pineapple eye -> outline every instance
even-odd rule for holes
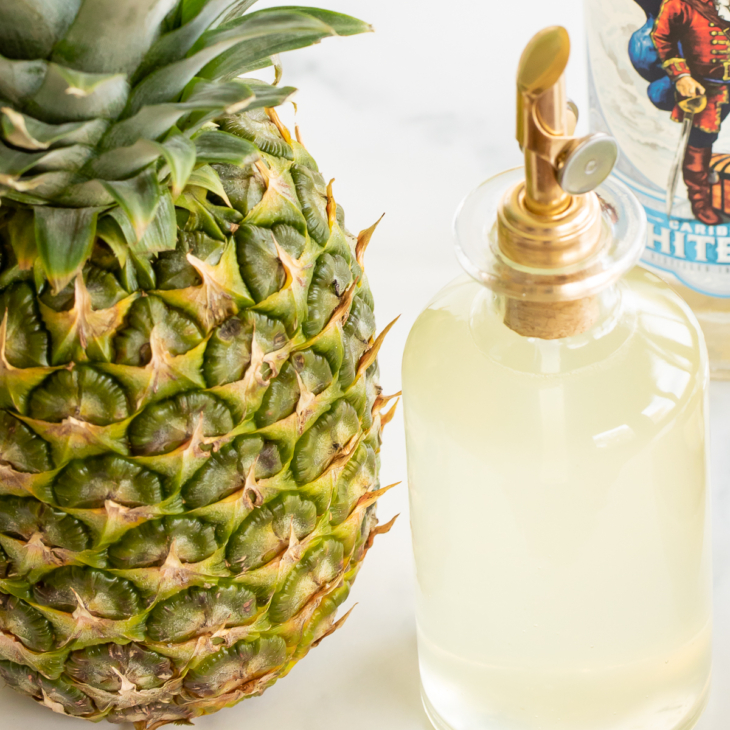
[[[172,553],[177,560],[186,563],[197,563],[211,556],[217,549],[215,526],[193,517],[167,517],[162,519],[144,523],[130,530],[117,542],[108,549],[109,562],[116,568],[125,569],[150,567],[162,565]]]
[[[159,289],[164,290],[183,289],[189,287],[199,286],[202,281],[200,275],[187,259],[187,253],[191,254],[202,261],[215,265],[219,262],[223,251],[224,243],[211,237],[200,231],[178,231],[178,242],[175,250],[161,253],[154,264]]]
[[[81,509],[102,509],[107,500],[132,508],[144,505],[154,505],[164,500],[164,494],[161,480],[158,475],[124,458],[112,455],[106,455],[72,462],[60,473],[53,486],[53,491],[57,504],[63,507]]]
[[[296,373],[291,364],[287,362],[282,367],[279,375],[271,381],[263,399],[261,407],[257,413],[255,419],[257,428],[264,428],[286,418],[295,411],[300,395],[300,389]]]
[[[268,478],[280,472],[283,468],[278,448],[274,443],[266,441],[259,437],[241,437],[232,444],[224,447],[217,453],[213,454],[200,470],[183,486],[182,495],[186,505],[193,509],[205,506],[221,500],[243,488],[251,467],[255,463],[254,477],[258,479]]]
[[[133,452],[138,455],[156,455],[168,453],[188,443],[198,428],[202,426],[202,435],[206,437],[221,436],[231,431],[234,425],[230,410],[214,396],[204,393],[180,394],[173,398],[148,406],[132,423],[129,429],[129,437]]]
[[[174,665],[170,659],[150,650],[143,648],[134,642],[124,646],[113,644],[103,644],[72,652],[67,661],[64,669],[65,673],[78,682],[108,692],[119,692],[123,687],[122,677],[132,683],[138,690],[147,691],[158,688],[175,675]]]
[[[361,444],[346,465],[337,482],[336,490],[330,508],[331,520],[333,525],[341,524],[350,514],[357,501],[377,484],[377,459],[374,450],[365,444]]]
[[[189,588],[158,604],[151,610],[147,623],[146,634],[154,642],[182,642],[206,633],[213,633],[224,627],[242,626],[248,623],[256,616],[257,604],[255,594],[239,584],[230,584],[206,589],[195,587]]]
[[[245,223],[235,234],[238,261],[243,279],[257,303],[266,299],[282,289],[286,281],[286,273],[277,252],[273,234],[271,230]]]
[[[213,168],[217,173],[233,208],[242,214],[247,215],[254,207],[260,203],[266,190],[266,186],[261,174],[253,164],[241,167],[230,164],[213,164]]]
[[[73,418],[103,427],[129,417],[129,408],[125,393],[112,377],[87,366],[79,366],[71,370],[62,370],[54,372],[37,388],[32,392],[29,402],[29,413],[32,418],[53,423],[59,423],[68,418]]]
[[[65,566],[50,572],[31,588],[35,602],[41,605],[71,614],[79,607],[79,602],[92,615],[113,620],[122,620],[139,613],[142,608],[142,602],[136,589],[131,582],[119,576],[114,576],[94,568],[75,566]]]
[[[227,561],[233,570],[244,571],[254,570],[268,563],[284,551],[289,544],[292,530],[299,541],[315,530],[317,518],[316,506],[311,502],[296,495],[290,494],[258,509],[247,518],[229,540],[226,556]]]
[[[0,594],[0,629],[10,633],[19,638],[22,643],[33,651],[40,652],[50,651],[54,645],[54,634],[51,623],[37,610],[16,597]]]
[[[18,472],[35,473],[48,471],[52,468],[49,445],[27,426],[4,411],[0,411],[0,462],[4,462]]]
[[[26,283],[19,283],[9,287],[0,294],[0,318],[7,316],[4,354],[9,364],[16,368],[27,368],[48,365],[48,336],[43,326],[32,288]]]
[[[291,147],[286,142],[277,128],[262,109],[256,109],[244,114],[224,116],[218,119],[218,124],[222,130],[252,142],[264,152],[273,156],[290,160],[295,159]]]
[[[199,344],[204,339],[197,326],[188,316],[168,306],[156,296],[148,296],[135,301],[127,317],[127,325],[115,336],[114,345],[116,353],[116,361],[121,364],[141,367],[147,365],[155,353],[168,353],[173,356],[182,355]]]
[[[91,699],[67,679],[63,677],[53,680],[48,679],[42,675],[26,666],[3,660],[0,664],[0,676],[9,686],[42,702],[52,702],[60,706],[67,715],[82,717],[95,713],[96,709]]]
[[[340,298],[352,283],[352,273],[346,260],[339,255],[323,254],[319,259],[317,263],[307,298],[308,310],[308,318],[303,327],[306,337],[311,338],[320,333],[328,323],[333,313],[340,302]]]
[[[215,329],[210,338],[205,352],[203,369],[207,384],[212,387],[238,381],[242,379],[247,369],[251,359],[251,350],[254,330],[252,322],[247,318],[232,317]]]
[[[231,691],[242,685],[268,673],[285,662],[287,655],[287,647],[284,640],[277,636],[263,636],[254,642],[242,641],[228,649],[224,649],[205,659],[187,674],[184,683],[185,689],[197,696],[204,697],[217,695]]]
[[[289,224],[279,223],[272,226],[272,231],[275,239],[281,248],[282,248],[294,259],[299,259],[302,255],[306,247],[307,241],[306,237],[295,228]]]
[[[310,349],[304,351],[300,351],[294,354],[291,359],[291,363],[301,379],[307,391],[312,393],[318,395],[328,388],[333,383],[333,374],[328,359]]]
[[[375,318],[372,310],[359,294],[354,299],[352,309],[343,329],[344,333],[343,342],[344,356],[339,375],[340,383],[345,387],[349,387],[355,380],[358,364],[362,356],[367,350],[371,339],[375,333]]]
[[[323,414],[311,428],[301,437],[296,446],[291,466],[294,477],[298,484],[306,484],[312,482],[322,474],[343,445],[347,444],[358,432],[360,427],[357,411],[346,401],[338,401],[327,413]]]
[[[320,173],[315,172],[304,166],[294,164],[291,169],[292,177],[306,222],[309,234],[313,240],[321,246],[325,245],[330,236],[330,229],[327,208],[326,186]]]
[[[289,574],[280,590],[273,596],[269,611],[270,618],[277,622],[285,622],[300,611],[313,596],[334,581],[344,571],[344,545],[334,538],[328,538],[310,548],[302,559]]]
[[[80,521],[65,513],[54,509],[32,498],[0,497],[0,532],[25,542],[39,534],[45,544],[79,552],[83,551],[90,547],[91,541],[87,528]]]

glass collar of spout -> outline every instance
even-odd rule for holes
[[[584,260],[560,269],[539,269],[521,265],[511,260],[500,250],[497,232],[497,218],[504,196],[524,179],[524,169],[517,168],[487,180],[468,196],[460,207],[455,220],[456,250],[459,261],[469,275],[496,293],[517,299],[539,302],[572,301],[593,296],[615,282],[639,262],[645,238],[646,220],[639,203],[626,187],[618,181],[609,179],[596,190],[601,206],[603,243],[598,247],[596,253]]]

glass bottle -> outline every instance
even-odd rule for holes
[[[592,129],[614,135],[622,151],[614,175],[630,187],[646,209],[648,224],[644,264],[668,280],[692,307],[705,333],[713,378],[730,379],[730,153],[730,123],[723,123],[730,110],[730,2],[719,0],[585,0],[590,70]]]
[[[554,27],[538,34],[525,51],[518,76],[518,137],[525,152],[527,169],[508,172],[484,183],[464,201],[456,219],[457,253],[468,274],[450,283],[427,306],[410,333],[402,365],[412,529],[417,578],[417,631],[423,702],[434,727],[443,730],[687,730],[697,722],[707,698],[711,665],[711,596],[706,439],[707,354],[699,324],[687,305],[664,281],[638,266],[645,233],[645,214],[636,199],[619,181],[604,181],[612,163],[612,140],[599,136],[573,141],[574,115],[565,102],[563,73],[570,49],[566,31]]]

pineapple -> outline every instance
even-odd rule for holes
[[[278,64],[277,54],[331,37],[370,30],[358,20],[324,10],[290,7],[247,12],[254,0],[16,0],[0,3],[0,634],[0,674],[7,684],[57,712],[94,721],[132,722],[138,730],[189,721],[262,692],[345,620],[335,617],[375,536],[390,526],[377,527],[378,457],[382,429],[394,412],[377,384],[377,353],[384,335],[376,338],[372,299],[362,261],[374,227],[354,238],[345,228],[343,211],[297,135],[293,138],[275,111],[295,90],[242,77],[243,73]]]

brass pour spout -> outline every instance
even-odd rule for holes
[[[525,157],[525,180],[507,193],[501,204],[498,219],[498,240],[501,253],[514,263],[543,270],[564,269],[588,260],[604,246],[600,201],[593,191],[610,175],[618,155],[617,143],[606,134],[594,134],[581,138],[573,136],[578,119],[578,110],[566,97],[565,71],[570,57],[570,38],[563,27],[551,27],[540,32],[530,41],[521,58],[517,79],[517,138]],[[565,337],[565,328],[556,327],[546,337]],[[507,324],[523,334],[524,326],[514,327],[515,318],[507,316]],[[533,303],[533,316],[538,316],[540,304]],[[520,302],[507,305],[518,311]],[[571,333],[576,327],[571,323],[567,328]]]
[[[517,140],[525,156],[526,190],[525,206],[537,215],[549,215],[562,212],[569,206],[570,196],[560,187],[550,153],[553,140],[565,140],[567,135],[572,134],[577,122],[576,110],[568,107],[564,72],[567,66],[570,54],[570,39],[564,28],[550,28],[537,35],[525,50],[521,59],[517,81]]]

